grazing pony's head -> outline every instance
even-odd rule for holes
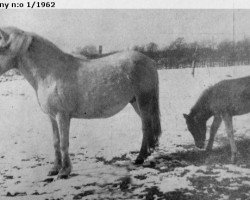
[[[17,67],[17,61],[18,57],[23,55],[27,50],[32,40],[32,36],[27,34],[23,31],[16,28],[4,28],[0,29],[0,75],[9,70]]]
[[[186,120],[186,122],[188,129],[192,135],[194,139],[195,143],[195,145],[199,148],[204,148],[205,144],[206,134],[206,120],[203,120],[197,116],[190,115],[184,114],[183,115]]]

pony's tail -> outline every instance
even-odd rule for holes
[[[149,136],[149,140],[148,140],[150,149],[151,148],[154,149],[159,146],[159,137],[160,137],[162,132],[161,129],[160,113],[159,100],[159,88],[157,85],[157,89],[152,93],[151,106],[151,133]]]

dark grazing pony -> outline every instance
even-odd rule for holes
[[[23,31],[18,28],[0,28],[0,75],[9,70],[15,68],[19,69],[24,76],[34,89],[40,106],[44,112],[48,114],[52,125],[55,154],[55,160],[53,166],[48,175],[58,175],[59,178],[65,178],[71,173],[71,164],[68,151],[69,147],[69,136],[70,120],[73,118],[82,118],[86,119],[101,118],[106,118],[114,115],[123,109],[126,105],[130,103],[141,118],[142,123],[143,137],[140,152],[135,162],[137,164],[142,164],[149,154],[158,144],[158,139],[161,133],[159,102],[159,86],[158,75],[155,62],[148,57],[138,52],[132,51],[125,51],[101,58],[91,60],[79,58],[66,53],[61,50],[51,42],[35,34]]]
[[[194,138],[195,143],[198,148],[203,148],[205,144],[206,134],[206,123],[209,118],[213,116],[214,118],[211,127],[210,132],[210,136],[208,144],[206,148],[207,151],[213,150],[212,149],[215,135],[223,119],[225,125],[227,134],[230,142],[231,150],[231,161],[235,164],[237,149],[235,143],[233,134],[233,130],[232,117],[236,115],[242,115],[250,112],[250,76],[247,77],[239,78],[238,79],[224,80],[205,90],[192,108],[190,114],[183,114],[189,131],[190,131]]]

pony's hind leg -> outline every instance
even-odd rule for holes
[[[148,93],[141,95],[139,95],[137,99],[138,103],[137,104],[139,108],[142,125],[143,136],[141,148],[138,156],[135,162],[135,164],[142,164],[147,157],[156,146],[158,146],[158,140],[161,133],[160,117],[159,106],[158,97],[153,91],[152,93]]]
[[[60,137],[58,128],[56,120],[50,116],[50,120],[52,125],[53,137],[53,141],[55,153],[55,158],[53,167],[50,170],[48,174],[48,176],[53,176],[58,174],[61,168],[62,164],[61,158],[60,143]]]
[[[221,124],[222,120],[221,116],[220,115],[216,115],[215,114],[214,119],[211,126],[210,132],[210,136],[208,144],[206,148],[207,153],[208,152],[212,150],[212,148],[214,141],[215,136],[217,131]]]
[[[231,148],[231,162],[234,163],[236,162],[237,147],[236,146],[234,139],[233,131],[232,116],[226,113],[226,114],[223,115],[223,120],[225,124],[226,130],[229,140]]]

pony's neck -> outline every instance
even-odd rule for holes
[[[195,118],[200,122],[206,122],[212,115],[212,113],[209,108],[205,107],[199,107],[201,106],[192,108],[191,112],[190,113],[190,117]]]
[[[191,110],[190,115],[193,118],[195,118],[201,122],[206,122],[212,115],[212,111],[211,111],[209,101],[211,95],[210,91],[211,91],[209,88],[205,90],[199,98],[196,103]]]
[[[55,76],[57,72],[63,73],[69,65],[68,64],[69,60],[74,67],[74,62],[72,61],[73,57],[63,52],[54,45],[48,41],[41,38],[34,37],[32,42],[27,52],[24,56],[19,56],[19,63],[18,68],[24,76],[33,87],[34,89],[38,88],[39,81],[44,80],[49,76]]]
[[[25,56],[19,56],[15,59],[17,60],[17,64],[16,67],[21,73],[25,78],[31,85],[36,91],[37,89],[37,81],[35,79],[36,70],[31,67],[32,63],[32,61],[31,61]]]

